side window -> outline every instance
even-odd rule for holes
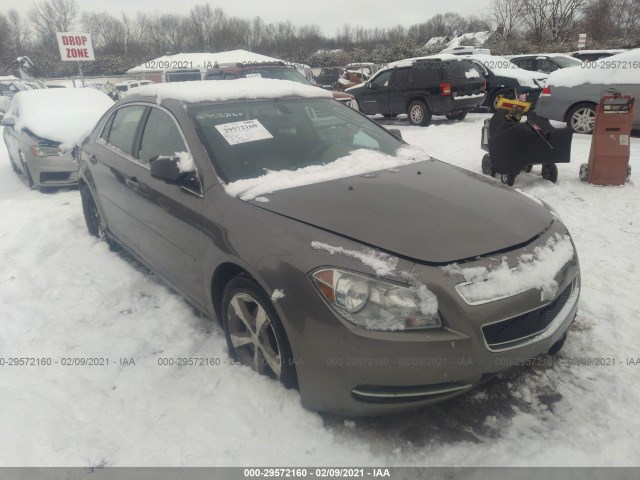
[[[388,70],[388,71],[383,72],[371,81],[371,83],[376,85],[380,87],[389,85],[388,84],[390,79],[393,72],[392,70]]]
[[[144,132],[142,136],[141,146],[139,156],[141,163],[145,164],[149,164],[161,156],[170,157],[174,157],[179,153],[187,150],[179,130],[174,121],[168,114],[156,108],[152,108],[145,126]]]
[[[225,73],[224,76],[224,80],[232,80],[236,79],[235,75],[230,73]]]
[[[429,82],[439,82],[442,78],[442,70],[443,66],[441,61],[419,61],[414,64],[414,82],[418,83]]]
[[[557,65],[555,63],[548,59],[544,58],[545,59],[538,59],[538,68],[537,70],[542,72],[549,73],[558,69]]]
[[[213,74],[209,74],[207,79],[210,80],[222,80],[222,73],[211,73]]]
[[[107,142],[113,146],[127,154],[132,155],[133,143],[139,122],[146,107],[142,106],[131,106],[121,108],[115,112],[115,118],[111,121],[111,126]]]
[[[115,112],[110,115],[110,116],[104,126],[102,132],[100,136],[100,138],[106,142],[107,142],[113,121],[116,114],[116,112]]]
[[[402,68],[396,70],[391,82],[391,86],[398,87],[405,86],[409,81],[409,68]]]

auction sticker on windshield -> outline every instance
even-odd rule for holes
[[[230,145],[246,143],[259,140],[274,138],[264,126],[258,120],[257,119],[243,121],[217,125],[216,128]]]

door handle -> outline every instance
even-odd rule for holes
[[[125,180],[125,184],[130,188],[135,191],[137,191],[139,188],[139,183],[138,183],[136,178],[134,177],[130,178],[126,178]]]

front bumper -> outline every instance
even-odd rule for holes
[[[368,330],[351,325],[337,316],[324,304],[315,291],[302,293],[305,302],[294,314],[306,316],[302,334],[296,339],[294,353],[303,404],[311,409],[350,415],[376,415],[416,408],[464,393],[499,372],[550,350],[566,333],[576,314],[580,290],[578,258],[574,258],[556,277],[560,293],[574,284],[569,296],[544,329],[506,346],[488,347],[482,327],[497,321],[505,321],[551,304],[555,299],[542,301],[539,290],[532,290],[497,301],[481,305],[467,305],[455,291],[456,279],[443,275],[441,268],[418,265],[408,266],[438,297],[440,311],[446,325],[444,329],[388,332]],[[565,231],[558,221],[532,245],[543,244],[554,232]],[[522,252],[522,248],[504,255],[514,259]],[[480,260],[469,263],[470,268],[490,260]],[[317,317],[321,309],[324,318]],[[431,281],[439,276],[437,284]]]
[[[78,182],[78,166],[70,152],[65,152],[62,156],[40,157],[34,157],[30,155],[25,156],[25,160],[35,186],[39,188],[44,187],[60,187],[76,185]]]

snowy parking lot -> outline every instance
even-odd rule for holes
[[[640,465],[640,300],[640,189],[640,138],[631,139],[632,180],[624,187],[594,187],[578,180],[579,165],[588,160],[591,136],[575,135],[571,163],[559,165],[559,183],[553,184],[540,177],[540,166],[517,177],[515,186],[553,205],[572,233],[581,260],[582,290],[578,315],[559,358],[508,371],[462,397],[416,411],[387,417],[351,419],[305,411],[296,392],[288,390],[248,369],[228,363],[224,335],[216,323],[199,316],[185,301],[129,257],[110,251],[106,244],[87,234],[78,190],[66,189],[43,193],[29,189],[11,169],[4,143],[0,145],[0,342],[0,358],[32,357],[43,360],[41,366],[0,366],[0,466],[177,466],[292,465],[534,466]],[[399,128],[407,142],[424,148],[436,158],[480,173],[480,129],[486,114],[469,114],[465,120],[453,123],[437,117],[429,127],[410,127],[404,115],[394,120],[376,118],[387,127]],[[159,357],[207,357],[220,360],[219,365],[183,367],[159,365]],[[100,358],[109,360],[98,366],[62,365],[75,358]]]

